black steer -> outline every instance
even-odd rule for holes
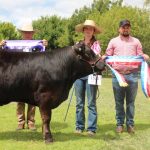
[[[50,129],[51,111],[54,107],[55,108],[60,105],[63,101],[67,99],[70,90],[75,80],[86,75],[91,74],[93,70],[100,71],[104,69],[104,65],[103,61],[95,55],[91,49],[80,42],[72,47],[68,47],[59,49],[52,52],[39,52],[33,53],[13,52],[1,51],[0,54],[0,105],[4,105],[13,102],[22,102],[34,105],[39,107],[40,112],[43,123],[43,135],[46,142],[52,142],[53,140]]]

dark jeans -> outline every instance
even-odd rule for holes
[[[95,85],[89,85],[88,82],[87,77],[83,77],[85,78],[77,79],[74,85],[75,86],[76,102],[76,129],[84,130],[85,128],[85,108],[84,110],[85,102],[85,91],[87,92],[88,108],[88,115],[87,124],[88,122],[87,129],[89,131],[93,131],[95,132],[97,128],[97,111],[96,102],[97,86]]]
[[[128,86],[126,87],[120,87],[118,82],[116,78],[114,76],[112,80],[113,88],[114,95],[116,108],[116,115],[117,125],[122,125],[124,124],[125,116],[126,118],[126,125],[129,126],[129,125],[134,126],[134,118],[135,106],[134,104],[137,93],[138,85],[138,74],[136,73],[130,73],[132,74],[124,75],[124,76],[128,84]],[[125,112],[124,105],[124,100],[126,97],[126,110]]]

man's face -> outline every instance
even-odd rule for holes
[[[34,32],[30,31],[32,32],[28,31],[23,31],[21,32],[23,40],[32,40],[33,38],[33,36]]]
[[[130,35],[130,31],[131,27],[128,25],[124,25],[126,26],[123,26],[119,28],[119,32],[122,36],[127,37]]]

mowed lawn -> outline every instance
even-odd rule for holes
[[[51,129],[54,139],[54,143],[52,144],[46,145],[43,140],[41,130],[41,120],[38,108],[36,110],[36,118],[35,116],[36,121],[37,131],[33,132],[26,129],[22,131],[16,131],[17,124],[16,111],[16,103],[11,103],[7,105],[0,107],[0,150],[29,150],[27,149],[34,150],[66,150],[146,150],[150,149],[150,101],[147,99],[145,97],[141,90],[140,81],[139,82],[139,87],[135,105],[136,109],[135,116],[135,123],[136,133],[133,135],[129,135],[126,131],[121,134],[116,134],[115,131],[116,124],[115,117],[115,111],[114,100],[113,96],[112,89],[111,79],[107,78],[103,78],[102,83],[103,84],[99,87],[100,95],[97,100],[98,114],[98,129],[96,135],[93,137],[89,137],[85,132],[81,135],[77,135],[74,133],[75,129],[75,96],[73,96],[72,102],[70,107],[66,121],[64,123],[64,119],[69,100],[66,101],[53,111],[51,125]],[[87,113],[87,107],[86,109],[86,115]]]

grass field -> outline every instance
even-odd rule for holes
[[[139,82],[139,87],[135,105],[136,109],[135,116],[135,126],[136,132],[134,135],[130,135],[126,132],[119,135],[115,133],[115,123],[116,125],[115,116],[115,111],[113,95],[112,90],[111,79],[106,78],[102,80],[102,84],[99,88],[100,92],[100,95],[97,101],[98,113],[98,127],[97,134],[93,137],[89,137],[84,131],[83,135],[77,135],[74,133],[75,129],[75,95],[73,98],[68,114],[66,121],[64,122],[64,118],[68,104],[69,100],[66,101],[60,105],[57,109],[53,110],[52,120],[51,127],[52,133],[55,141],[53,144],[47,145],[44,142],[42,138],[41,127],[41,120],[38,108],[37,107],[36,114],[36,124],[37,130],[36,132],[32,132],[26,129],[23,131],[16,131],[17,124],[16,111],[16,103],[11,103],[11,104],[0,107],[0,150],[29,150],[27,149],[34,150],[72,150],[148,150],[150,146],[150,101],[147,100],[141,90],[140,84]],[[87,114],[87,108],[86,111]]]

